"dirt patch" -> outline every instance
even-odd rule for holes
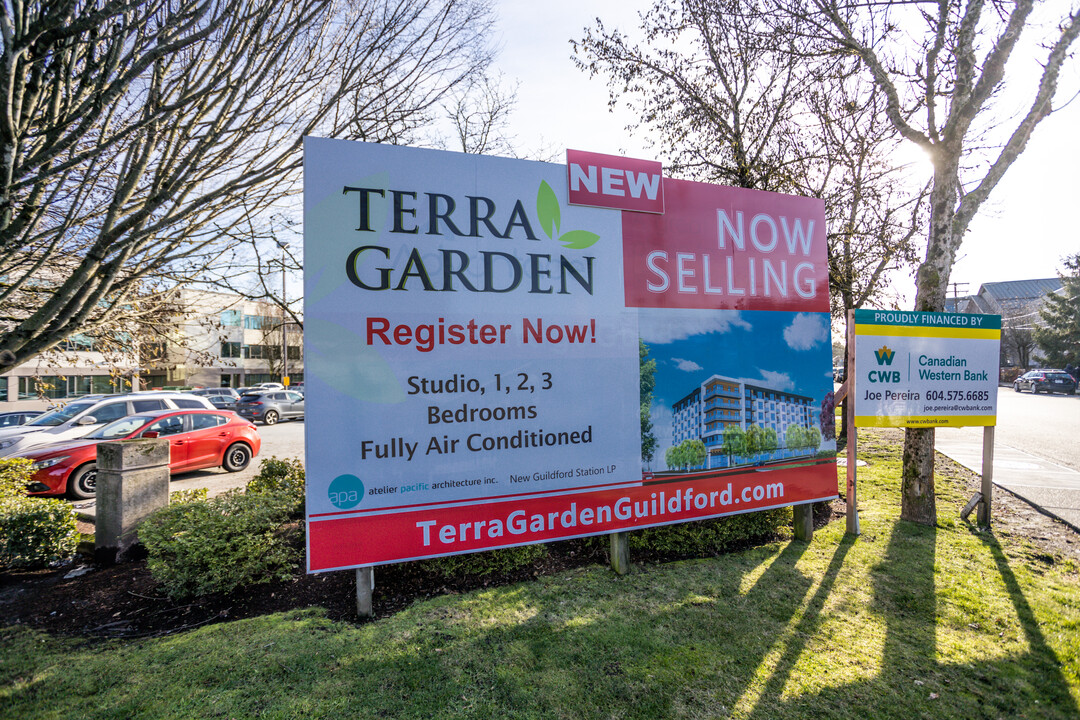
[[[20,624],[63,635],[87,637],[142,637],[166,635],[212,623],[313,606],[323,607],[331,619],[356,622],[354,573],[348,571],[311,575],[299,571],[287,582],[258,585],[227,595],[213,595],[186,602],[173,602],[161,594],[144,561],[98,567],[86,558],[77,558],[75,562],[59,569],[0,574],[0,625]],[[602,543],[570,541],[550,544],[548,557],[526,570],[502,574],[445,579],[418,562],[376,568],[375,615],[384,617],[407,607],[416,600],[524,581],[580,566],[607,562]],[[1070,528],[1039,513],[1021,500],[1002,490],[995,497],[994,532],[1002,537],[1025,537],[1032,546],[1031,560],[1051,563],[1064,556],[1080,563],[1080,538]],[[815,527],[845,520],[845,504],[841,500],[815,505]],[[944,457],[939,470],[966,476],[973,494],[979,487],[978,477]],[[659,562],[675,558],[635,554],[634,562]],[[92,532],[92,526],[84,526],[84,532]]]

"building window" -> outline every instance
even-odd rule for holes
[[[94,339],[84,334],[76,334],[59,343],[59,349],[66,352],[81,351],[91,351],[95,349]]]
[[[161,360],[165,359],[167,354],[167,345],[165,341],[157,341],[153,342],[148,342],[140,344],[140,358],[142,362]]]
[[[96,376],[67,376],[67,396],[75,397],[93,394],[110,394],[118,392],[117,382],[109,375],[100,375]]]
[[[221,324],[226,327],[240,327],[243,323],[244,316],[241,310],[233,309],[222,311],[220,317]]]
[[[221,342],[221,358],[239,358],[242,356],[241,349],[241,342]]]
[[[59,399],[67,396],[67,383],[65,378],[60,376],[43,376],[39,377],[19,377],[19,384],[18,399],[33,399],[40,396],[50,399]]]
[[[251,329],[255,330],[266,329],[276,329],[281,325],[281,321],[277,318],[269,316],[255,315],[244,315],[244,325],[245,329]]]

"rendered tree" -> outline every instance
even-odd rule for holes
[[[665,453],[665,463],[669,469],[676,470],[684,467],[686,463],[685,458],[685,449],[682,442],[679,445],[668,448]]]
[[[656,366],[656,360],[647,360],[649,349],[647,345],[639,339],[639,385],[640,405],[641,455],[643,462],[648,463],[653,459],[657,444],[657,439],[653,431],[653,424],[651,415]]]
[[[776,451],[779,446],[779,441],[777,431],[773,428],[765,428],[763,432],[762,451],[766,453],[771,453]]]
[[[764,451],[765,447],[765,436],[763,428],[756,424],[750,424],[746,431],[746,452],[750,455],[755,455]]]
[[[1032,41],[1042,45],[1042,75],[1025,110],[1006,128],[990,103],[1004,85],[1007,67],[1028,27],[1036,34],[1043,23],[1034,22],[1035,0],[1018,0],[1007,5],[977,0],[943,0],[936,4],[844,3],[833,0],[806,0],[804,4],[776,3],[775,10],[805,27],[808,45],[818,46],[823,39],[840,52],[859,58],[866,74],[886,97],[886,113],[895,130],[928,153],[933,165],[927,250],[916,276],[915,311],[943,311],[950,274],[962,241],[972,219],[1026,145],[1036,126],[1052,111],[1060,73],[1080,30],[1080,11],[1069,11],[1052,19],[1057,28]],[[904,447],[901,518],[925,524],[936,523],[934,483],[934,429],[906,429]]]
[[[832,440],[836,438],[835,398],[834,397],[834,392],[831,391],[825,395],[822,401],[820,415],[820,435],[827,440]]]
[[[492,19],[487,0],[120,0],[33,0],[0,4],[3,61],[0,70],[0,300],[0,373],[72,336],[134,319],[150,302],[135,302],[148,283],[182,284],[200,279],[206,268],[229,258],[225,230],[279,207],[298,191],[302,137],[309,134],[387,142],[403,142],[428,120],[451,88],[479,75],[491,59],[486,42]]]
[[[746,435],[745,431],[736,424],[725,429],[723,433],[723,438],[722,451],[729,455],[729,464],[733,457],[743,455],[747,452]]]
[[[785,432],[785,447],[790,450],[799,449],[806,446],[807,442],[806,433],[804,429],[798,425],[793,424],[788,426]]]
[[[686,448],[686,455],[685,459],[688,467],[696,467],[704,464],[708,455],[707,449],[703,441],[698,439],[684,441]]]
[[[1034,336],[1049,365],[1062,368],[1068,365],[1080,365],[1080,252],[1064,259],[1065,272],[1059,273],[1062,283],[1061,292],[1047,295],[1040,314],[1044,324],[1034,330]]]

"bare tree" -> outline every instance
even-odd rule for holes
[[[829,228],[829,257],[833,310],[837,317],[883,295],[888,272],[912,265],[921,234],[918,230],[925,190],[913,184],[894,158],[900,137],[885,117],[885,96],[855,74],[851,62],[806,42],[781,15],[771,12],[762,0],[659,0],[641,19],[645,45],[634,45],[622,32],[605,30],[600,22],[574,45],[580,68],[610,76],[611,103],[626,102],[641,119],[631,130],[655,130],[662,150],[671,155],[671,172],[743,187],[796,193],[825,199]]]
[[[807,0],[806,6],[793,10],[794,3],[778,3],[775,11],[793,18],[815,42],[829,41],[839,52],[859,57],[867,74],[887,98],[887,115],[895,130],[929,154],[934,166],[930,199],[928,243],[925,256],[917,272],[916,311],[943,311],[949,278],[958,250],[973,217],[1025,147],[1036,126],[1052,112],[1061,70],[1080,31],[1080,10],[1073,9],[1053,19],[1056,28],[1044,32],[1042,23],[1034,21],[1035,0],[1017,0],[1009,4],[976,0],[942,0],[936,3],[849,3],[836,0]],[[901,518],[927,524],[936,523],[934,484],[934,429],[907,429],[905,437]],[[1030,36],[1030,45],[1042,51],[1042,75],[1030,92],[1027,108],[1006,124],[992,103],[1003,88],[1015,49]]]
[[[890,273],[914,270],[924,237],[923,231],[928,187],[896,159],[901,140],[884,115],[884,96],[848,71],[841,73],[832,68],[827,85],[819,81],[805,99],[812,123],[803,153],[805,171],[794,178],[795,193],[825,200],[831,304],[834,317],[843,321],[848,311],[870,304],[897,304],[898,298],[888,296]]]
[[[786,192],[824,199],[826,208],[831,305],[834,317],[843,318],[848,310],[885,299],[891,272],[913,269],[922,240],[927,188],[895,160],[901,137],[887,118],[885,94],[859,76],[853,61],[801,35],[789,15],[773,11],[767,0],[659,0],[641,20],[645,46],[633,45],[623,33],[605,30],[600,23],[575,45],[580,68],[610,76],[611,103],[625,101],[642,119],[632,130],[649,129],[659,133],[661,149],[672,155],[671,171],[700,179],[759,189]]]
[[[1038,323],[1038,316],[1036,312],[1029,311],[1025,309],[1002,312],[1001,351],[1002,366],[1015,360],[1022,369],[1027,370],[1031,365],[1032,354],[1037,346],[1035,338],[1035,328]]]
[[[791,51],[790,38],[767,23],[755,0],[657,0],[651,10],[639,16],[645,40],[640,46],[619,30],[607,31],[599,20],[580,40],[572,42],[578,66],[592,75],[605,74],[609,77],[610,106],[624,101],[640,120],[628,130],[652,130],[658,135],[658,149],[670,162],[670,171],[696,179],[764,190],[791,190],[792,161],[797,157],[791,125],[805,81],[806,68]]]
[[[503,84],[501,76],[494,77],[487,75],[464,86],[456,92],[447,105],[446,114],[454,128],[453,148],[467,153],[513,156],[516,152],[514,138],[508,134],[509,119],[514,110],[517,100],[517,86],[508,87]]]
[[[77,332],[92,333],[133,318],[149,301],[134,302],[145,288],[167,279],[171,285],[192,281],[229,250],[220,243],[226,230],[279,206],[298,189],[302,136],[310,134],[385,142],[403,142],[428,121],[450,89],[480,74],[491,60],[486,38],[491,22],[489,0],[64,0],[50,2],[0,3],[2,46],[0,126],[0,372],[21,363]]]

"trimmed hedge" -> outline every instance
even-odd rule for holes
[[[629,543],[631,549],[648,551],[666,555],[684,556],[710,556],[746,543],[775,537],[785,525],[790,527],[792,520],[791,507],[753,512],[709,520],[690,522],[635,531],[630,534]]]
[[[279,459],[274,456],[270,458],[262,460],[259,472],[246,484],[247,493],[276,494],[283,496],[288,502],[291,515],[295,517],[303,517],[305,513],[305,503],[306,479],[304,463],[297,459]]]
[[[138,535],[148,552],[148,568],[170,598],[179,599],[219,592],[226,593],[243,586],[288,579],[300,560],[297,537],[301,529],[290,521],[290,498],[280,493],[244,493],[233,491],[208,500],[191,500],[174,504],[155,512],[139,527]]]
[[[69,505],[61,500],[26,497],[25,492],[31,477],[31,461],[22,458],[0,459],[0,567],[23,568],[41,567],[71,556],[75,553],[79,540],[75,513]]]
[[[425,568],[447,579],[465,576],[484,576],[496,573],[509,573],[527,567],[548,556],[547,545],[536,544],[462,555],[451,556],[422,561]]]

